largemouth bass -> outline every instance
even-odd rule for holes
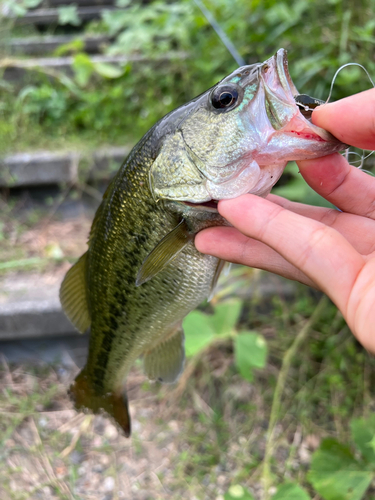
[[[346,148],[338,140],[309,121],[309,114],[295,98],[299,95],[289,75],[286,51],[281,48],[275,55],[263,63],[241,67],[192,101],[168,114],[152,127],[134,148],[107,189],[93,222],[87,251],[68,272],[61,286],[60,297],[64,311],[79,331],[84,332],[90,328],[90,342],[87,363],[70,388],[77,409],[88,408],[95,413],[104,410],[120,425],[126,436],[130,436],[130,420],[124,382],[131,366],[138,357],[143,355],[145,373],[150,379],[171,382],[175,381],[183,369],[184,353],[183,317],[209,296],[215,285],[223,265],[217,258],[199,253],[194,247],[194,235],[205,227],[226,224],[216,210],[217,200],[236,197],[247,192],[266,196],[280,176],[288,161],[323,156]]]

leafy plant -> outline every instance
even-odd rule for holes
[[[375,478],[375,416],[373,415],[367,419],[356,419],[351,421],[351,436],[356,449],[346,444],[342,444],[335,439],[329,437],[323,441],[320,447],[314,454],[312,458],[311,468],[308,474],[308,479],[318,493],[326,500],[360,500],[364,498],[369,486]]]
[[[253,369],[264,368],[266,363],[267,353],[267,345],[263,336],[253,331],[245,331],[237,332],[236,326],[240,316],[242,308],[242,301],[237,299],[230,299],[217,304],[214,309],[214,313],[209,315],[200,311],[192,311],[185,319],[183,325],[185,333],[185,348],[187,357],[191,357],[200,353],[213,343],[233,338],[235,363],[240,373],[246,380],[253,381]]]
[[[240,485],[234,485],[229,488],[228,492],[224,495],[224,500],[254,500],[254,498],[252,494],[247,490]]]
[[[302,488],[298,485],[294,483],[285,483],[278,487],[276,493],[272,496],[272,500],[311,500],[311,499],[307,492]]]
[[[375,478],[375,416],[371,414],[370,418],[361,418],[352,420],[350,425],[351,429],[351,436],[355,446],[341,443],[335,439],[331,438],[324,439],[318,449],[313,455],[311,465],[307,477],[316,492],[325,500],[360,500],[367,498],[366,493]],[[302,487],[295,483],[290,482],[280,485],[271,500],[311,500],[310,496]],[[228,491],[224,498],[230,500],[241,499],[252,500],[253,497],[250,492],[239,485],[234,485]]]
[[[272,496],[272,500],[311,500],[311,498],[305,490],[298,485],[294,483],[285,483],[278,487],[276,493]],[[240,485],[234,485],[229,488],[228,492],[224,496],[224,500],[254,500],[253,496],[248,490],[244,488]]]
[[[190,100],[236,68],[236,64],[218,36],[194,2],[187,0],[172,3],[160,0],[145,3],[123,0],[117,2],[118,10],[103,10],[102,20],[90,22],[85,31],[108,34],[113,40],[104,51],[108,54],[135,56],[144,60],[122,66],[97,64],[83,50],[83,45],[76,42],[64,49],[75,54],[73,67],[75,82],[67,84],[67,76],[53,74],[53,80],[32,74],[29,84],[50,86],[66,103],[61,118],[51,128],[49,120],[43,120],[44,111],[31,115],[21,107],[15,109],[14,105],[20,91],[16,86],[10,89],[0,88],[2,107],[0,111],[0,129],[4,138],[3,148],[20,147],[26,148],[35,143],[36,137],[45,138],[47,145],[64,137],[71,141],[76,135],[86,140],[117,143],[135,142],[160,118],[174,108]],[[374,39],[373,0],[365,0],[360,7],[351,0],[347,2],[330,2],[329,6],[322,0],[315,2],[296,0],[290,2],[247,0],[205,0],[205,4],[247,63],[263,61],[282,46],[289,51],[290,70],[297,86],[301,91],[323,99],[327,98],[333,74],[340,65],[349,61],[354,61],[365,65],[371,74],[375,74],[375,63],[372,56]],[[358,68],[346,68],[340,74],[334,87],[334,100],[370,87],[364,73],[358,73]],[[60,11],[60,23],[76,23],[77,8],[73,3]],[[301,200],[304,196],[298,178],[293,173],[290,188]],[[26,0],[16,6],[38,1]]]
[[[74,26],[78,26],[81,24],[81,20],[79,16],[77,4],[70,4],[72,5],[62,6],[58,8],[58,16],[59,14],[58,22],[60,25],[64,25],[69,24]]]
[[[4,13],[8,13],[13,15],[17,17],[21,17],[25,15],[29,9],[35,8],[41,4],[43,0],[20,0],[16,1],[12,0],[6,0],[2,2],[2,8]]]

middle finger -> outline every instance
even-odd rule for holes
[[[334,154],[317,159],[300,161],[298,163],[301,174],[309,185],[322,196],[341,210],[347,212],[370,218],[375,220],[375,178],[348,163],[344,157],[338,154]]]
[[[313,219],[333,228],[342,234],[357,251],[363,255],[368,255],[375,250],[375,220],[370,219],[349,213],[341,212],[332,208],[320,207],[312,206],[300,203],[292,202],[279,196],[270,194],[267,199],[297,214]]]

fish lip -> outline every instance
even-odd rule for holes
[[[288,64],[287,51],[281,47],[274,56],[276,68],[280,83],[284,90],[287,94],[291,94],[293,97],[299,94],[299,93],[293,82],[288,69]]]
[[[340,141],[326,130],[313,124],[310,120],[304,117],[300,111],[287,125],[282,128],[282,132],[288,134],[299,137],[303,139],[318,142],[324,142],[328,144],[337,144],[336,151],[342,150],[347,148],[348,146]]]

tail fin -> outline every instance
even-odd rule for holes
[[[75,404],[77,410],[87,409],[91,410],[94,414],[99,414],[103,409],[121,427],[126,437],[129,437],[131,433],[131,422],[128,407],[128,403],[125,391],[122,393],[115,393],[109,392],[102,395],[97,393],[91,383],[90,378],[87,374],[85,367],[78,375],[68,391]]]

